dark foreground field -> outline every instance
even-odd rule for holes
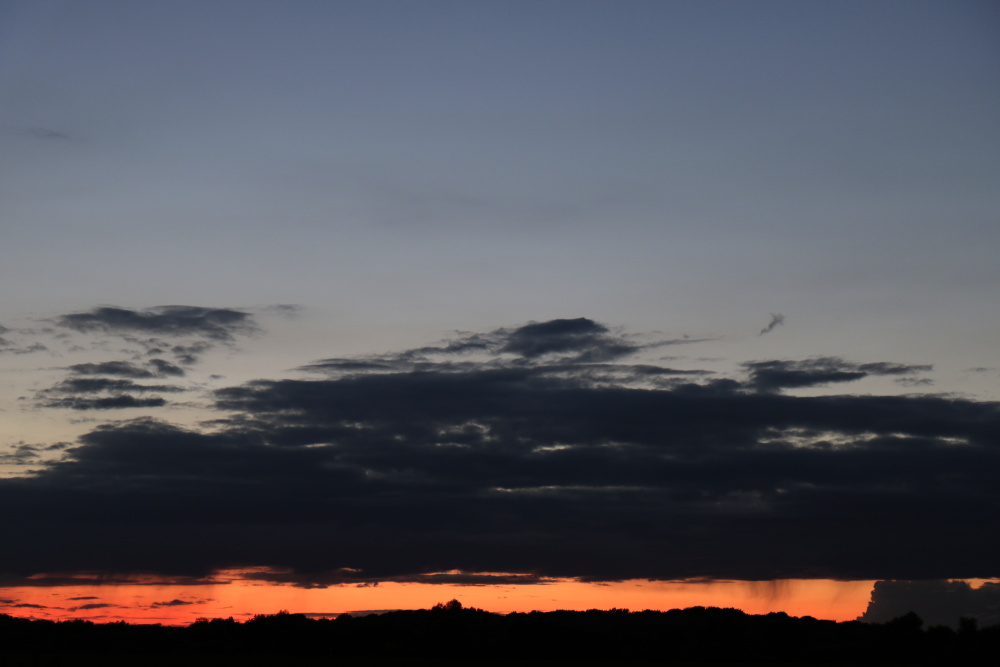
[[[204,619],[185,627],[109,623],[34,621],[0,615],[0,667],[113,666],[121,665],[243,667],[286,665],[355,667],[458,665],[501,667],[505,665],[673,665],[679,667],[752,664],[759,665],[1000,665],[1000,626],[978,629],[973,621],[964,621],[959,632],[943,626],[926,628],[913,613],[885,624],[839,623],[783,614],[749,615],[734,609],[695,608],[665,612],[616,610],[604,611],[495,614],[475,609],[463,609],[456,601],[430,610],[402,611],[370,616],[314,620],[298,614],[261,615],[241,624],[231,619]]]

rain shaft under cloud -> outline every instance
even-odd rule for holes
[[[747,362],[748,377],[720,377],[707,371],[674,369],[632,357],[678,341],[628,335],[580,317],[462,335],[442,343],[390,354],[321,360],[306,366],[304,379],[265,379],[217,390],[211,396],[218,418],[198,430],[147,417],[98,425],[80,438],[65,458],[28,477],[0,480],[0,503],[20,509],[1,518],[0,570],[11,575],[80,571],[152,572],[173,576],[200,576],[220,567],[271,567],[274,580],[310,586],[347,582],[412,581],[439,573],[493,573],[592,580],[708,578],[761,579],[784,578],[901,579],[996,577],[1000,540],[985,527],[1000,522],[994,472],[1000,462],[1000,407],[995,403],[940,396],[788,395],[781,388],[854,380],[867,374],[909,376],[929,369],[887,362],[858,364],[834,358]],[[131,382],[132,369],[114,366],[115,382]]]

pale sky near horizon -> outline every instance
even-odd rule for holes
[[[990,441],[1000,393],[1000,6],[993,2],[595,2],[89,2],[0,0],[0,415],[3,476],[44,469],[70,446],[83,446],[43,482],[66,493],[65,481],[126,465],[110,434],[166,442],[257,435],[272,443],[291,439],[277,417],[308,414],[301,428],[333,428],[330,414],[308,412],[350,381],[358,396],[404,396],[433,414],[440,385],[406,386],[413,377],[479,378],[456,396],[470,397],[490,373],[539,373],[524,387],[602,391],[655,388],[674,398],[694,389],[731,392],[733,415],[772,414],[774,423],[754,426],[754,446],[814,447],[910,438],[915,448]],[[598,463],[584,457],[562,468],[490,481],[494,491],[590,488],[589,464],[606,472],[603,489],[639,488],[640,459]],[[882,565],[844,555],[822,565],[808,566],[728,566],[706,574],[678,565],[679,576],[889,578]],[[494,418],[493,434],[539,423],[548,392],[513,418],[494,406],[463,404],[430,429],[450,435]],[[775,501],[792,488],[784,476],[766,490],[719,468],[704,477],[719,483],[718,511]],[[416,472],[398,451],[356,464],[372,475],[405,470],[441,481],[505,461],[445,462]],[[618,573],[595,561],[538,570],[551,576],[668,576],[645,562]],[[575,430],[646,445],[650,433],[610,428],[615,419],[651,417],[632,406]],[[897,577],[996,577],[1000,572],[967,562],[895,573]],[[183,565],[130,561],[173,574],[234,565],[223,550],[203,559],[185,553]],[[787,464],[805,490],[841,488],[804,461]],[[538,430],[520,437],[545,453],[578,446]],[[259,563],[316,574],[322,563],[281,561],[262,548]],[[0,569],[24,576],[27,554],[0,552]],[[421,572],[379,562],[371,577],[413,577]],[[336,424],[369,424],[361,398]],[[404,427],[413,417],[396,413],[392,438],[425,437]],[[310,431],[309,448],[332,443],[344,433]],[[964,471],[995,471],[989,458],[955,462]],[[995,515],[1000,499],[985,489],[980,521]],[[364,568],[360,551],[328,568]],[[814,416],[850,401],[853,416]],[[578,419],[564,403],[552,403],[552,418]],[[916,463],[903,487],[930,474]],[[462,570],[426,556],[431,571]],[[592,395],[597,406],[618,406],[611,394]],[[873,418],[893,398],[897,416]],[[737,438],[711,428],[706,443]],[[527,560],[514,558],[508,572],[528,572]],[[98,567],[94,558],[51,567]],[[962,500],[941,486],[943,504]],[[772,473],[786,464],[757,462]]]

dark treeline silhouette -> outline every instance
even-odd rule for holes
[[[124,661],[161,655],[171,664],[182,658],[197,657],[207,661],[187,664],[269,664],[261,657],[310,656],[309,664],[351,664],[360,660],[397,665],[399,660],[525,661],[611,662],[648,661],[660,664],[723,664],[756,662],[795,665],[830,664],[1000,664],[1000,625],[979,629],[973,619],[963,619],[958,632],[942,625],[926,628],[913,612],[884,624],[827,621],[778,613],[750,615],[738,610],[696,607],[683,610],[630,612],[624,609],[497,614],[451,602],[426,610],[399,611],[355,617],[346,614],[333,619],[311,619],[302,614],[257,615],[243,623],[230,619],[201,619],[187,626],[132,625],[122,622],[100,624],[82,620],[64,621],[33,620],[0,615],[0,666],[94,664],[92,658],[115,656]]]

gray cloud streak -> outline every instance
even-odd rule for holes
[[[197,336],[216,341],[232,341],[235,335],[252,333],[258,330],[250,313],[232,309],[189,306],[161,306],[140,311],[109,306],[96,308],[88,312],[67,314],[57,318],[57,325],[83,332],[99,332],[115,334],[141,333],[162,336]]]
[[[784,324],[785,320],[785,316],[780,313],[772,313],[770,322],[763,328],[762,328],[758,334],[760,336],[764,335],[772,331],[777,327]]]

